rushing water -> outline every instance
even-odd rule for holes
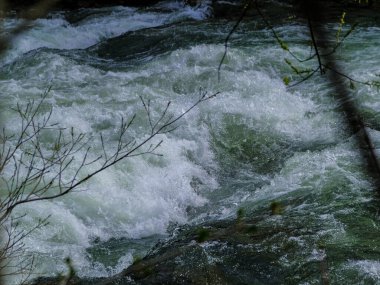
[[[352,280],[359,280],[365,284],[380,284],[379,221],[375,211],[374,191],[362,166],[352,137],[347,134],[343,120],[329,94],[331,87],[325,79],[317,76],[294,88],[286,88],[281,78],[292,73],[283,60],[288,56],[275,42],[269,31],[255,20],[245,21],[232,37],[231,44],[218,81],[217,68],[224,51],[223,41],[234,22],[210,19],[213,10],[206,4],[197,8],[184,7],[175,0],[144,10],[121,7],[85,10],[69,14],[55,13],[49,18],[35,21],[32,28],[14,41],[12,49],[0,58],[1,110],[4,126],[15,131],[20,127],[16,115],[11,109],[17,103],[24,104],[31,99],[37,99],[49,86],[53,87],[44,103],[54,111],[50,122],[85,133],[90,139],[94,158],[101,150],[100,133],[104,135],[107,148],[115,147],[116,131],[122,117],[139,116],[129,132],[139,140],[149,135],[149,126],[139,96],[152,101],[152,115],[158,117],[170,99],[172,106],[168,111],[177,116],[198,99],[200,87],[210,93],[221,92],[219,96],[200,105],[182,120],[178,129],[160,137],[164,142],[158,151],[163,157],[145,155],[128,159],[102,172],[75,192],[59,199],[29,204],[18,208],[15,215],[27,213],[20,226],[27,230],[40,218],[50,215],[49,224],[33,232],[24,239],[27,249],[36,256],[36,271],[40,275],[51,275],[65,270],[64,258],[70,256],[80,276],[108,276],[119,272],[148,251],[158,240],[178,225],[233,218],[240,207],[253,214],[266,212],[273,201],[281,202],[284,214],[264,219],[261,223],[280,227],[295,226],[304,227],[307,231],[296,236],[284,232],[263,241],[260,246],[274,249],[289,246],[288,252],[278,257],[291,271],[327,255],[331,281],[335,284],[348,284]],[[363,80],[378,78],[380,62],[378,55],[380,27],[372,25],[359,27],[336,54],[350,75]],[[357,85],[354,94],[376,145],[380,146],[380,103],[377,89]],[[276,26],[278,32],[298,55],[309,55],[307,28],[301,24],[290,23]],[[3,23],[6,29],[17,24],[17,20],[8,19]],[[299,284],[317,284],[313,276]],[[95,162],[87,171],[95,170],[102,162]],[[42,141],[48,145],[51,138],[43,136]],[[337,25],[332,24],[328,26],[332,31]]]

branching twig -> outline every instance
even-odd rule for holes
[[[104,157],[104,162],[101,167],[89,174],[85,177],[77,180],[78,175],[83,168],[101,159],[100,156],[90,161],[88,157],[89,149],[87,147],[81,162],[71,179],[67,183],[63,179],[63,175],[74,160],[74,154],[85,146],[87,142],[83,142],[84,136],[80,133],[76,138],[73,134],[70,143],[62,143],[61,132],[53,145],[61,145],[56,150],[55,148],[50,157],[44,154],[40,146],[39,139],[36,133],[40,133],[48,122],[46,119],[44,124],[35,124],[37,112],[46,96],[45,94],[37,105],[36,110],[28,106],[25,112],[21,112],[23,118],[26,122],[16,145],[13,149],[7,151],[13,159],[17,151],[22,151],[22,149],[29,140],[36,139],[35,143],[31,144],[36,148],[32,152],[28,152],[29,158],[29,163],[25,159],[15,160],[14,173],[10,179],[12,188],[8,190],[8,197],[0,202],[0,223],[6,219],[10,215],[14,208],[22,204],[36,201],[49,200],[64,196],[94,176],[128,157],[150,153],[151,154],[160,146],[161,142],[145,151],[139,152],[140,149],[158,135],[173,131],[176,127],[176,123],[199,104],[216,96],[218,93],[210,95],[201,90],[200,98],[191,106],[177,117],[170,116],[165,120],[170,104],[169,103],[157,121],[154,123],[150,111],[150,103],[148,104],[141,98],[144,108],[148,113],[148,120],[151,127],[151,134],[139,143],[129,142],[123,144],[123,140],[128,129],[134,121],[135,114],[127,124],[122,118],[119,130],[119,135],[116,149],[112,155],[108,156],[105,151],[104,140],[101,134],[100,138]],[[29,134],[30,125],[39,126],[33,129],[34,133]],[[23,177],[21,171],[22,166],[27,169],[26,173]],[[29,193],[25,196],[27,188],[34,184]],[[10,159],[2,163],[3,167],[7,166]],[[51,191],[56,188],[57,193],[46,194]],[[44,183],[49,173],[52,177]],[[59,166],[56,171],[54,167]],[[25,135],[28,139],[24,139]],[[39,153],[38,157],[35,154]],[[39,162],[35,161],[38,158]]]
[[[178,127],[177,122],[201,103],[215,97],[218,93],[210,94],[200,89],[200,98],[187,109],[177,116],[169,115],[170,101],[155,122],[153,118],[150,104],[141,99],[151,130],[147,137],[138,142],[134,139],[125,142],[129,129],[135,120],[136,114],[128,121],[122,118],[118,129],[117,143],[113,151],[106,151],[104,138],[100,134],[100,142],[103,154],[94,158],[89,157],[90,148],[84,134],[75,134],[73,128],[69,131],[49,123],[51,112],[39,119],[41,107],[47,96],[47,91],[39,101],[30,101],[24,108],[19,104],[15,110],[21,118],[21,128],[18,135],[8,135],[5,128],[1,136],[2,145],[0,153],[1,177],[2,184],[6,189],[6,195],[0,199],[0,228],[6,232],[8,240],[0,250],[0,270],[8,268],[10,273],[0,273],[0,277],[6,274],[14,275],[26,270],[26,265],[31,261],[21,258],[20,264],[13,264],[17,257],[25,255],[22,240],[34,230],[45,224],[46,220],[37,224],[29,231],[16,233],[14,223],[8,223],[12,218],[11,214],[15,208],[21,205],[37,201],[50,200],[64,196],[76,189],[94,176],[125,159],[148,154],[161,156],[155,152],[163,142],[161,139],[158,143],[151,143],[153,139],[160,135],[173,131]],[[41,139],[41,132],[56,133],[56,138],[51,144],[51,148],[46,148]],[[100,159],[104,159],[99,168],[83,177],[79,178],[87,166],[92,165]],[[78,155],[80,150],[83,154],[80,159]],[[79,159],[79,164],[74,165],[74,161]],[[6,171],[9,175],[6,179],[4,175]],[[9,267],[16,266],[14,270]]]
[[[222,58],[219,63],[218,70],[218,81],[220,81],[220,75],[221,67],[224,61],[227,54],[228,47],[228,43],[230,39],[230,38],[236,30],[244,18],[249,8],[253,1],[254,0],[247,0],[247,2],[244,6],[242,13],[239,18],[238,20],[228,34],[224,42],[224,52]]]

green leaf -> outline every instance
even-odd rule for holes
[[[274,201],[270,204],[271,214],[274,215],[280,215],[282,214],[284,209],[282,204],[280,202]]]
[[[286,76],[283,78],[284,85],[285,84],[287,86],[288,86],[290,82],[290,78]]]

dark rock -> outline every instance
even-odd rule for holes
[[[81,8],[94,8],[108,6],[123,5],[127,6],[140,7],[149,6],[155,4],[161,0],[60,0],[55,4],[55,8],[60,9],[67,9],[69,10]],[[40,1],[36,0],[27,0],[29,1],[21,0],[13,0],[8,2],[8,8],[12,10],[18,10],[32,7],[34,5]]]
[[[85,279],[75,278],[69,281],[68,285],[94,285],[139,284],[143,285],[164,284],[209,284],[213,285],[234,284],[281,284],[287,277],[287,272],[279,257],[286,253],[287,248],[273,250],[273,246],[263,247],[261,242],[286,231],[292,234],[296,233],[298,229],[284,229],[276,227],[257,227],[253,220],[240,217],[240,219],[214,222],[195,226],[186,226],[178,231],[171,240],[164,241],[156,245],[150,253],[142,259],[137,261],[120,273],[110,278]],[[39,278],[30,285],[59,285],[59,278]]]
[[[261,239],[263,233],[258,233],[255,227],[248,223],[240,221],[224,221],[186,229],[173,240],[157,246],[156,250],[137,263],[132,265],[117,276],[131,278],[138,284],[255,284],[278,284],[282,278],[281,267],[277,265],[277,256],[266,252],[262,253],[256,252],[250,245],[254,243],[256,238]],[[207,232],[206,237],[202,234]],[[200,239],[202,235],[202,243]]]
[[[215,33],[206,33],[202,31],[202,26],[196,23],[177,23],[172,25],[149,28],[141,30],[129,32],[117,37],[107,40],[89,48],[88,51],[93,57],[114,61],[116,66],[125,64],[134,65],[148,60],[177,49],[184,48],[192,45],[204,43],[211,43],[217,41],[222,41],[223,37],[218,32],[221,28],[216,24],[212,23],[208,24],[215,26]]]

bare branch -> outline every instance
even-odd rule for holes
[[[227,54],[228,47],[228,43],[230,39],[230,38],[236,30],[244,18],[253,1],[254,0],[247,0],[247,2],[244,6],[242,13],[239,18],[237,22],[235,23],[233,27],[228,34],[224,42],[224,52],[222,58],[219,63],[218,69],[218,81],[220,81],[220,74],[221,68]]]

